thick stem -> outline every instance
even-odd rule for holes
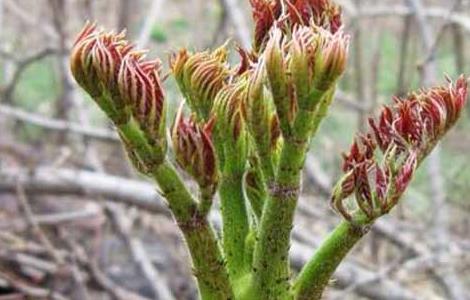
[[[223,219],[223,247],[228,269],[232,282],[238,279],[249,271],[247,260],[245,253],[245,241],[249,231],[249,226],[245,201],[243,190],[243,178],[242,174],[226,172],[223,176],[219,191],[221,203],[221,211]]]
[[[298,112],[293,128],[293,135],[287,136],[282,151],[275,183],[270,186],[270,195],[264,208],[260,226],[258,241],[255,247],[253,267],[255,286],[263,299],[290,299],[290,269],[288,257],[288,252],[290,244],[290,235],[293,224],[294,215],[301,188],[301,175],[311,136],[316,132],[321,121],[325,117],[333,95],[333,90],[314,93],[312,100],[317,103],[316,109],[302,109]]]
[[[187,243],[194,267],[194,272],[198,283],[201,299],[208,300],[221,300],[233,298],[233,294],[228,275],[224,265],[224,260],[214,232],[207,220],[207,216],[201,213],[198,204],[189,192],[171,163],[165,160],[161,161],[162,150],[155,151],[149,144],[138,126],[132,119],[128,123],[119,126],[120,135],[125,142],[131,158],[136,166],[146,173],[151,174],[160,187],[164,197],[168,202],[171,211],[184,236]]]
[[[225,269],[223,258],[214,232],[207,220],[206,216],[199,213],[197,204],[193,199],[191,195],[170,163],[164,162],[153,170],[152,174],[162,191],[164,196],[168,201],[171,210],[185,238],[190,252],[194,267],[194,272],[198,282],[201,299],[208,300],[217,299],[224,300],[233,298],[233,294],[227,273]]]
[[[307,264],[302,270],[295,283],[294,288],[294,295],[296,300],[319,300],[331,277],[339,264],[353,247],[367,232],[368,226],[355,225],[346,221],[342,221],[320,246]]]
[[[199,212],[206,217],[209,213],[211,209],[214,197],[216,190],[217,187],[213,186],[209,186],[207,187],[200,187],[199,203],[198,208]]]
[[[290,244],[290,235],[296,206],[300,190],[300,172],[303,165],[307,145],[307,141],[301,145],[288,142],[284,146],[279,167],[278,181],[271,187],[270,196],[264,208],[260,226],[260,231],[254,254],[254,262],[253,270],[255,287],[262,299],[285,299],[288,297],[290,288],[289,280],[290,276],[290,270],[288,258],[288,252]]]

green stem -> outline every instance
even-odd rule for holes
[[[274,186],[271,187],[270,196],[267,200],[263,212],[260,227],[258,241],[255,247],[253,267],[255,287],[260,295],[261,299],[286,299],[289,294],[290,285],[289,281],[290,277],[290,270],[288,258],[288,252],[290,240],[290,234],[292,227],[295,209],[300,191],[300,172],[303,164],[306,148],[306,143],[302,145],[286,142],[283,148],[279,168],[278,178]]]
[[[290,269],[288,257],[288,252],[290,244],[290,234],[292,229],[295,210],[300,192],[301,172],[304,166],[306,155],[312,134],[316,131],[321,121],[326,114],[327,108],[331,102],[332,95],[331,91],[318,92],[313,95],[312,101],[317,102],[316,109],[303,109],[298,111],[293,127],[292,135],[285,136],[285,141],[282,151],[275,183],[270,186],[270,195],[264,208],[261,221],[258,241],[255,247],[254,256],[254,281],[263,299],[290,299]]]
[[[320,246],[307,264],[303,268],[294,285],[294,294],[296,300],[317,300],[321,299],[322,294],[337,267],[353,247],[367,232],[367,226],[354,224],[346,221],[342,221]]]
[[[256,223],[259,223],[262,213],[264,204],[268,195],[267,192],[267,186],[265,177],[261,168],[261,164],[258,156],[255,153],[251,158],[251,164],[250,168],[246,174],[245,183],[245,187],[246,195],[249,201],[253,212],[256,218]]]
[[[209,213],[212,206],[214,195],[217,187],[211,186],[208,187],[200,187],[199,205],[198,206],[199,211],[202,215],[207,216]]]
[[[159,185],[182,232],[188,245],[194,267],[194,272],[198,282],[201,299],[208,300],[224,300],[233,298],[233,294],[227,273],[225,269],[224,262],[215,234],[208,221],[205,215],[200,214],[196,203],[176,172],[171,164],[166,161],[154,169],[152,173],[155,180]]]
[[[198,283],[201,299],[208,300],[222,300],[233,298],[233,294],[228,275],[224,265],[224,260],[214,232],[207,220],[207,216],[199,210],[198,204],[189,192],[171,163],[162,158],[164,152],[159,149],[153,149],[150,145],[136,122],[131,118],[129,122],[119,126],[121,136],[125,142],[131,158],[135,159],[134,164],[141,167],[143,172],[151,174],[160,187],[164,197],[168,202],[171,211],[187,243],[194,267],[194,272]]]
[[[243,178],[242,174],[225,172],[224,176],[223,174],[219,192],[221,203],[221,211],[223,219],[223,247],[228,269],[232,282],[238,279],[248,272],[247,258],[245,254],[245,241],[249,231],[249,225],[242,182]]]

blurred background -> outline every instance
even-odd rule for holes
[[[121,30],[127,28],[128,36],[140,47],[151,49],[149,57],[159,57],[166,63],[171,52],[183,47],[200,50],[212,48],[229,39],[231,45],[249,46],[251,39],[251,14],[247,0],[0,0],[0,299],[164,299],[196,299],[196,292],[181,236],[152,184],[137,174],[128,163],[113,129],[91,100],[79,89],[69,73],[68,55],[75,36],[87,20],[94,20],[107,29]],[[347,150],[355,132],[364,130],[368,117],[373,116],[382,105],[419,87],[446,82],[445,75],[454,78],[461,73],[470,74],[470,39],[470,0],[343,0],[346,30],[352,37],[348,72],[342,79],[335,103],[311,149],[304,176],[304,193],[298,210],[291,252],[293,269],[299,270],[325,235],[340,219],[327,207],[330,188],[340,173],[341,152]],[[324,299],[439,299],[470,300],[470,162],[470,109],[421,168],[404,198],[392,214],[381,219],[338,270]],[[171,114],[181,100],[173,80],[165,81]]]

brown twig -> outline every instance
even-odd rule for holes
[[[64,260],[58,253],[51,241],[40,227],[37,221],[36,221],[30,205],[24,190],[20,182],[17,180],[16,189],[17,197],[19,204],[22,209],[24,213],[25,218],[27,222],[40,242],[47,250],[49,255],[57,264],[62,265],[64,264]]]
[[[15,59],[16,67],[14,72],[9,82],[2,87],[0,87],[0,95],[3,99],[3,101],[8,103],[11,102],[11,98],[13,94],[24,71],[32,64],[46,57],[56,53],[58,50],[51,48],[44,48],[22,59]],[[13,55],[3,51],[1,54],[10,58],[13,58]]]
[[[34,182],[36,186],[43,190],[48,187],[50,193],[57,194],[57,187],[60,187],[59,192],[63,193],[67,190],[73,194],[75,193],[78,185],[82,191],[87,190],[91,196],[96,193],[100,196],[104,196],[108,199],[120,199],[126,203],[152,203],[152,208],[147,210],[144,205],[139,204],[138,207],[150,212],[168,214],[168,210],[165,209],[164,205],[156,200],[158,197],[155,192],[153,185],[149,183],[143,183],[91,172],[86,172],[87,180],[83,180],[84,177],[81,171],[71,171],[71,177],[59,177],[48,175],[46,169],[36,169],[34,179],[30,184]],[[345,285],[349,285],[362,278],[369,278],[373,273],[348,261],[345,268],[339,270],[337,276],[341,279],[341,283]],[[379,284],[358,289],[358,293],[362,295],[376,295],[378,300],[384,298],[389,288],[398,285],[391,280],[387,280]],[[298,267],[305,262],[311,256],[311,246],[307,246],[294,239],[294,244],[297,248],[292,253]],[[392,230],[397,229],[396,225],[386,222],[381,227]],[[2,186],[5,182],[5,178],[0,173],[0,193],[2,190]],[[57,175],[62,174],[62,170],[49,170]],[[390,233],[392,237],[396,239],[400,234]],[[28,191],[28,182],[23,182],[26,191]],[[397,293],[406,289],[402,287],[398,287]],[[77,176],[72,176],[72,174],[82,174]],[[417,299],[415,298],[401,298],[404,299]],[[358,277],[351,275],[355,273]],[[124,189],[119,187],[127,187]]]
[[[87,269],[95,283],[97,284],[111,295],[114,299],[121,300],[151,300],[147,298],[134,293],[125,289],[114,282],[102,271],[100,269],[97,262],[93,259],[87,256],[86,252],[71,238],[67,234],[67,232],[63,231],[62,236],[75,257],[80,264]]]
[[[167,285],[167,281],[154,266],[147,253],[141,240],[131,234],[132,220],[127,219],[121,208],[114,205],[108,205],[107,208],[114,226],[121,237],[124,241],[138,267],[152,289],[155,296],[159,299],[166,299],[170,300],[174,299],[172,294]]]
[[[435,35],[434,41],[429,45],[429,49],[426,49],[427,52],[418,65],[419,68],[422,68],[423,65],[432,63],[435,60],[437,49],[445,33],[445,29],[452,24],[451,19],[450,21],[451,16],[455,13],[459,6],[460,0],[454,0],[453,4],[449,10],[446,16],[442,21],[443,23],[440,28]]]
[[[42,299],[47,300],[45,299],[60,300],[65,300],[69,299],[57,292],[46,289],[33,286],[8,270],[0,266],[0,279],[6,280],[11,287],[20,292],[34,299]]]
[[[88,138],[101,140],[108,142],[119,142],[117,134],[110,130],[92,127],[82,124],[46,117],[35,113],[31,113],[11,106],[0,104],[0,114],[4,116],[49,130],[61,132],[68,132],[84,136]]]

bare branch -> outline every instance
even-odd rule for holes
[[[165,299],[172,300],[174,298],[166,283],[168,282],[153,265],[141,240],[131,234],[131,228],[132,224],[126,224],[127,219],[121,208],[113,206],[108,206],[108,211],[110,212],[111,218],[121,237],[122,237],[131,253],[133,259],[139,267],[141,272],[147,280],[148,284],[150,285],[155,296],[159,299]]]
[[[45,194],[56,194],[77,195],[84,196],[91,195],[95,197],[103,197],[116,202],[134,206],[152,213],[159,213],[167,215],[169,212],[152,184],[101,174],[94,172],[66,169],[56,169],[44,167],[40,167],[32,172],[28,170],[10,170],[4,169],[0,171],[0,192],[16,192],[16,179],[21,183],[27,193]]]
[[[0,104],[0,114],[14,119],[20,121],[50,130],[62,132],[69,132],[85,136],[84,137],[102,140],[110,142],[119,142],[117,134],[110,130],[95,128],[82,124],[74,123],[63,120],[60,120],[46,117],[38,114],[32,113],[6,105]]]
[[[64,262],[62,258],[58,253],[55,248],[53,244],[47,236],[40,227],[33,214],[32,210],[21,183],[18,182],[16,187],[17,197],[19,203],[24,213],[25,218],[40,242],[47,250],[50,256],[57,264],[62,265]]]

